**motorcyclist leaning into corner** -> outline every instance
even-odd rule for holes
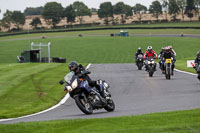
[[[138,49],[135,55],[135,59],[137,64],[137,58],[139,54],[140,54],[144,55],[142,51],[141,47],[138,47]]]
[[[88,74],[92,73],[84,68],[86,67],[84,67],[80,64],[79,64],[75,61],[71,61],[68,65],[69,70],[74,72],[75,74],[76,75],[83,79],[88,81],[89,85],[92,87],[94,87],[98,89],[100,93],[103,98],[107,98],[106,97],[104,92],[98,84],[98,82],[96,81],[91,80],[91,79],[88,75]]]
[[[173,51],[172,53],[169,47],[166,47],[164,50],[164,51],[161,58],[165,59],[164,60],[168,59],[172,59],[172,70],[171,75],[173,75],[173,73],[175,66],[176,59],[175,58],[175,54],[174,56]]]
[[[155,51],[153,49],[152,51],[152,46],[148,46],[147,49],[147,50],[144,55],[143,58],[147,60],[148,60],[149,57],[151,57],[155,59],[159,58],[158,57]],[[144,71],[147,71],[147,63],[145,63],[145,66],[146,70]],[[154,69],[155,69],[156,72],[156,64]]]
[[[197,54],[196,58],[194,62],[195,63],[193,67],[197,72],[197,69],[200,63],[200,51],[198,51]]]

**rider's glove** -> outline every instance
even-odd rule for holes
[[[66,92],[64,93],[68,93],[68,90],[67,89],[63,90]]]

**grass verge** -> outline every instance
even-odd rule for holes
[[[28,133],[53,133],[57,132],[62,133],[89,133],[87,132],[94,133],[131,133],[135,132],[140,133],[192,133],[199,133],[200,129],[200,109],[185,111],[179,111],[163,113],[159,113],[149,114],[134,116],[129,116],[113,118],[95,119],[88,119],[66,120],[49,121],[43,122],[37,122],[23,123],[7,125],[0,125],[1,132],[6,133]]]

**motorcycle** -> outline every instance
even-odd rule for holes
[[[172,68],[171,67],[172,63],[172,59],[166,59],[165,62],[165,75],[166,79],[169,79],[170,81],[171,75]]]
[[[98,80],[97,83],[103,90],[106,96],[106,98],[104,98],[101,96],[99,90],[94,87],[90,87],[87,80],[85,80],[74,74],[74,72],[72,71],[65,76],[65,87],[64,89],[68,91],[70,95],[75,101],[76,104],[81,111],[86,114],[92,114],[94,109],[95,110],[96,110],[104,108],[105,110],[109,112],[114,111],[115,107],[114,101],[111,98],[111,94],[108,89],[109,87],[109,85],[103,80]]]
[[[147,69],[149,73],[149,77],[153,77],[154,71],[155,73],[156,64],[153,58],[154,57],[149,57],[147,63]]]
[[[142,70],[143,64],[143,55],[141,54],[139,54],[136,59],[136,64],[138,68],[138,70]]]

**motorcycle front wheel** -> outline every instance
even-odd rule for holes
[[[166,79],[169,79],[170,81],[171,75],[171,70],[170,72],[171,68],[169,66],[166,71]]]
[[[80,96],[76,96],[78,97],[75,97],[75,102],[76,104],[82,112],[88,115],[93,113],[93,109],[91,105],[91,104],[84,100],[85,99],[80,97]]]
[[[153,69],[155,68],[151,67],[149,69],[149,77],[153,77],[154,70]]]
[[[143,62],[138,62],[138,70],[142,70]]]

